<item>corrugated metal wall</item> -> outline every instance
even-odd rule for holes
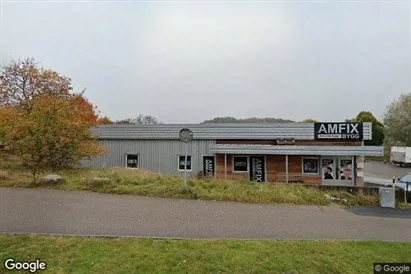
[[[243,124],[239,123],[235,124],[196,124],[186,125],[170,124],[148,125],[109,125],[101,126],[92,130],[100,140],[106,140],[119,139],[126,140],[140,140],[144,139],[157,140],[171,139],[175,140],[179,140],[179,132],[182,128],[187,127],[193,131],[194,140],[236,139],[249,139],[268,140],[294,138],[297,140],[314,140],[314,124],[309,123],[276,124],[265,123],[267,124]],[[364,140],[371,140],[372,136],[372,123],[363,123]]]
[[[178,170],[178,155],[185,155],[185,144],[179,140],[101,140],[100,143],[105,147],[107,154],[88,160],[82,160],[82,166],[94,168],[117,167],[125,168],[126,164],[126,154],[139,154],[139,168],[156,172],[176,175],[184,173]],[[192,168],[191,175],[197,175],[202,169],[202,156],[210,155],[210,149],[211,145],[215,144],[215,140],[194,140],[188,144],[188,155],[192,155]]]

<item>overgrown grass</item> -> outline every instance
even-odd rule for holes
[[[319,273],[324,274],[331,273],[335,274],[342,273],[373,273],[373,262],[409,262],[409,252],[411,248],[411,243],[382,242],[324,241],[260,241],[228,240],[165,240],[118,238],[94,238],[46,236],[24,236],[0,235],[0,273],[5,272],[4,263],[5,259],[10,257],[16,260],[34,260],[39,259],[46,262],[47,270],[43,273],[291,273]]]
[[[18,170],[12,170],[8,172],[9,178],[0,180],[0,186],[7,187],[43,187],[67,190],[85,190],[102,193],[131,194],[147,196],[180,198],[259,203],[283,203],[305,205],[328,205],[332,202],[326,199],[325,194],[347,200],[347,202],[339,201],[339,204],[350,206],[374,206],[378,204],[378,197],[349,193],[345,191],[329,191],[321,190],[315,187],[309,187],[298,185],[274,184],[265,184],[242,181],[207,180],[193,179],[188,182],[188,188],[182,191],[182,178],[175,176],[167,176],[139,170],[139,171],[123,169],[78,169],[59,172],[65,181],[62,185],[47,186],[42,183],[32,184],[29,173]],[[109,178],[108,182],[96,178]]]

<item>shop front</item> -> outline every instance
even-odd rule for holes
[[[378,156],[383,154],[383,147],[377,146],[363,146],[363,129],[361,123],[316,123],[314,129],[314,140],[297,140],[290,138],[286,140],[222,140],[210,147],[210,152],[215,155],[215,177],[221,179],[246,179],[257,182],[276,182],[331,185],[342,186],[353,186],[357,185],[358,178],[362,177],[361,162],[363,156]]]
[[[320,148],[315,146],[307,147],[296,146],[292,147],[284,147],[265,145],[214,145],[210,150],[215,153],[215,177],[219,179],[246,179],[257,182],[273,182],[296,183],[350,186],[356,185],[357,173],[357,160],[360,155],[378,155],[382,153],[382,148],[370,147],[360,147],[357,149],[331,146],[328,150],[320,150]]]

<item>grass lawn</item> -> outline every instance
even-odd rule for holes
[[[411,243],[379,242],[319,241],[261,241],[229,240],[165,240],[118,238],[89,238],[29,235],[31,236],[0,235],[0,256],[1,260],[0,273],[4,272],[4,261],[10,257],[18,261],[40,259],[46,262],[48,270],[43,273],[306,273],[372,273],[374,262],[407,262],[410,258]]]
[[[228,201],[234,201],[256,203],[280,203],[314,205],[328,205],[333,203],[325,198],[325,194],[348,200],[340,205],[357,206],[374,206],[378,204],[378,197],[361,194],[354,194],[342,191],[321,190],[317,188],[297,185],[252,183],[247,181],[206,180],[194,179],[189,181],[188,188],[182,191],[182,178],[175,176],[167,176],[139,170],[115,169],[77,169],[58,172],[65,180],[64,184],[48,186],[43,183],[33,184],[30,174],[25,170],[0,167],[0,187],[42,187],[66,190],[85,190],[102,193],[131,194],[147,196]],[[110,181],[92,180],[97,177],[108,178]]]

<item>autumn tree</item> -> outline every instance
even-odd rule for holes
[[[384,115],[385,132],[388,144],[396,144],[400,145],[411,146],[411,93],[406,94],[402,94],[399,98],[388,105],[386,111]]]
[[[33,99],[42,94],[53,94],[62,97],[66,97],[70,95],[72,91],[71,83],[71,79],[63,76],[52,70],[43,68],[32,58],[27,58],[23,60],[13,61],[2,68],[2,73],[0,77],[0,106],[17,106],[30,112],[31,107],[31,103]]]
[[[41,67],[32,59],[26,59],[25,61],[13,62],[9,65],[4,67],[0,82],[0,138],[5,151],[19,157],[25,166],[29,168],[35,181],[43,171],[72,167],[78,164],[81,159],[99,154],[103,151],[92,134],[90,128],[98,125],[97,108],[90,103],[84,96],[84,92],[78,93],[73,93],[69,78],[62,76],[56,72]]]
[[[5,150],[14,154],[22,159],[24,164],[29,168],[36,181],[39,175],[44,171],[49,170],[56,170],[62,168],[69,168],[74,166],[83,158],[99,154],[102,150],[95,140],[90,131],[90,127],[97,126],[97,116],[95,115],[93,106],[81,95],[75,95],[67,99],[58,97],[54,95],[43,94],[33,99],[31,112],[27,113],[23,108],[9,107],[8,106],[0,122],[4,128],[4,142]]]
[[[98,125],[104,125],[113,124],[114,122],[106,116],[102,116],[98,117],[97,121]]]

